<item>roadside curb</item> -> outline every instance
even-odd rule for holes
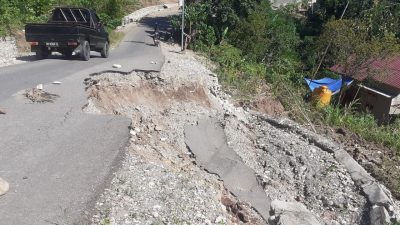
[[[283,129],[287,129],[300,135],[311,143],[323,150],[334,155],[334,156],[338,162],[345,166],[357,186],[361,188],[363,194],[370,204],[370,220],[372,225],[383,225],[391,222],[396,223],[400,223],[400,210],[395,208],[395,205],[391,193],[373,177],[347,153],[341,145],[330,140],[303,127],[299,124],[287,118],[280,119],[276,119],[257,112],[252,111],[251,113],[275,127]]]

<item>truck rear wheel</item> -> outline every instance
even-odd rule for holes
[[[36,53],[36,59],[39,60],[43,59],[47,59],[50,53],[47,49],[43,48],[41,48],[37,50]]]
[[[88,41],[84,41],[82,45],[82,49],[80,54],[82,59],[82,60],[87,61],[90,59],[90,45]]]
[[[70,50],[66,50],[64,51],[63,52],[64,56],[68,59],[71,59],[72,57],[72,53],[74,52]]]
[[[107,42],[105,42],[101,51],[101,56],[104,58],[108,58],[109,54],[109,43]]]

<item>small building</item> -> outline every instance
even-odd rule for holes
[[[359,71],[348,74],[342,66],[335,66],[331,68],[331,70],[338,73],[346,76],[350,76],[356,80],[356,82],[346,94],[346,99],[359,99],[359,108],[370,113],[375,116],[376,120],[380,123],[387,122],[391,120],[400,114],[400,56],[398,56],[382,60],[374,60],[370,62],[363,68]]]

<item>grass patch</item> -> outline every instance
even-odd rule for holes
[[[353,108],[349,107],[341,108],[333,106],[328,106],[322,111],[324,122],[328,125],[342,127],[346,128],[351,131],[360,135],[365,139],[372,142],[383,145],[396,150],[398,153],[400,150],[400,121],[398,118],[395,122],[388,125],[378,125],[373,116],[369,114],[364,114],[355,112]]]
[[[118,47],[121,42],[125,36],[125,33],[126,32],[113,30],[109,33],[110,45],[113,48]]]
[[[394,150],[400,153],[400,118],[390,125],[378,125],[373,116],[369,114],[356,112],[354,104],[347,107],[340,107],[331,105],[322,109],[317,108],[312,104],[304,100],[303,96],[306,96],[308,90],[299,81],[302,75],[287,69],[293,67],[285,63],[279,64],[270,69],[263,65],[245,59],[239,49],[229,44],[221,44],[223,45],[213,46],[204,52],[210,59],[218,64],[217,73],[223,86],[230,92],[236,93],[235,97],[240,97],[251,96],[257,92],[257,88],[262,84],[268,82],[273,88],[273,93],[281,102],[289,113],[290,117],[300,123],[305,124],[313,124],[313,123],[345,128],[354,133],[358,134],[366,140],[377,144],[381,144]],[[297,74],[288,76],[288,74]]]
[[[254,62],[243,59],[241,51],[233,46],[228,44],[223,44],[214,46],[203,52],[208,57],[219,66],[216,72],[222,85],[231,93],[240,98],[247,98],[259,92],[259,88],[264,82],[266,74],[266,70],[264,65],[255,63]]]

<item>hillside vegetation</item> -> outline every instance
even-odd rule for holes
[[[400,4],[390,0],[373,1],[369,0],[356,1],[338,0],[321,0],[319,8],[311,10],[310,6],[306,4],[301,7],[308,9],[306,15],[298,14],[299,5],[291,5],[273,11],[268,0],[248,0],[244,1],[234,0],[217,1],[205,0],[202,1],[189,1],[186,13],[186,29],[185,33],[189,33],[188,47],[207,54],[211,59],[219,64],[220,77],[228,88],[235,91],[241,97],[249,97],[259,90],[257,86],[267,83],[273,87],[276,94],[291,113],[292,117],[302,122],[307,122],[309,117],[333,125],[345,126],[356,132],[365,133],[365,137],[400,150],[400,134],[396,132],[388,132],[391,126],[379,127],[371,116],[361,114],[355,115],[352,109],[329,107],[316,113],[306,112],[308,110],[315,111],[315,108],[304,107],[303,97],[306,93],[303,77],[309,77],[316,78],[336,75],[324,69],[337,64],[348,64],[349,56],[353,59],[350,67],[356,72],[367,59],[385,57],[399,52],[400,22]],[[172,22],[176,27],[180,26],[180,21],[178,17],[173,17]],[[395,124],[393,128],[397,131],[399,127]],[[373,135],[370,130],[377,130]]]
[[[338,77],[326,69],[337,64],[346,65],[354,75],[363,65],[366,60],[373,58],[382,58],[399,53],[400,29],[400,4],[395,0],[362,0],[358,1],[338,0],[319,0],[319,7],[312,7],[305,1],[296,5],[290,5],[274,10],[268,0],[228,0],[216,1],[206,0],[196,1],[192,0],[187,3],[185,31],[188,35],[187,42],[189,48],[203,53],[219,65],[218,74],[226,89],[241,99],[248,99],[264,90],[263,86],[268,85],[293,119],[313,127],[328,126],[336,128],[341,127],[378,145],[384,145],[390,149],[389,155],[379,167],[368,169],[390,187],[398,198],[400,198],[400,173],[397,168],[400,162],[400,121],[387,125],[378,125],[372,116],[355,110],[356,102],[346,106],[339,106],[336,99],[326,108],[315,107],[311,102],[305,100],[308,90],[303,80],[304,77],[318,78],[323,77]],[[174,17],[170,19],[177,29],[180,24],[179,17]],[[299,8],[305,9],[301,15]]]

